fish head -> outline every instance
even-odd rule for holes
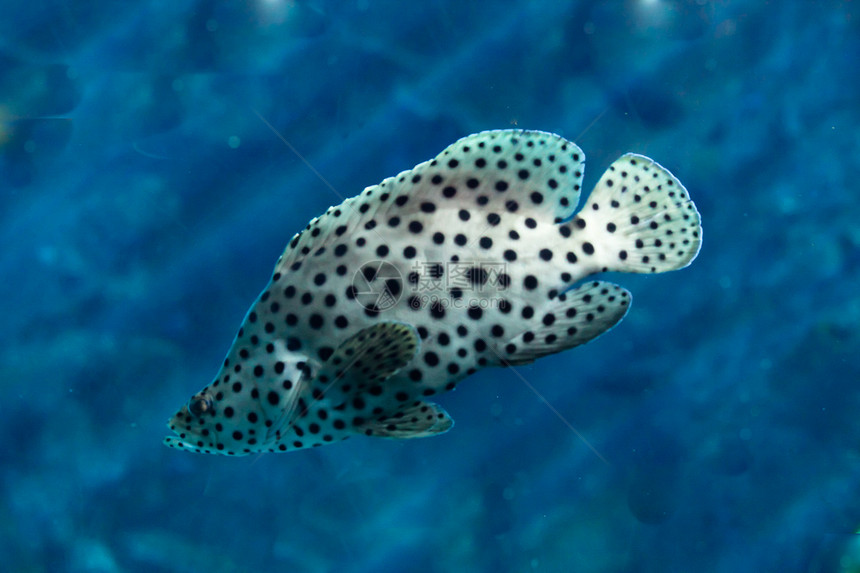
[[[265,357],[253,356],[233,364],[245,363],[238,369],[228,362],[213,382],[192,396],[166,423],[174,435],[165,437],[164,444],[169,447],[202,453],[237,456],[274,451],[280,446],[280,430],[290,423],[298,406],[304,403],[300,398],[311,374],[311,362],[304,356],[286,352],[279,352]]]
[[[164,444],[170,447],[188,449],[196,451],[212,448],[218,451],[217,444],[222,442],[219,435],[230,429],[224,425],[225,417],[216,413],[214,395],[212,388],[208,386],[192,396],[169,420],[167,425],[173,431],[174,436],[165,437]]]

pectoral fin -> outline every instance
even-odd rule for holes
[[[322,367],[314,382],[314,389],[333,402],[344,401],[387,379],[396,373],[413,359],[420,346],[420,340],[414,326],[399,322],[384,322],[363,329],[344,341]]]

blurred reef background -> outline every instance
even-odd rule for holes
[[[325,0],[176,1],[12,0],[0,6],[0,299],[3,311],[0,351],[0,557],[5,571],[38,572],[572,572],[860,572],[860,332],[860,75],[860,4],[851,1],[633,0],[625,1]],[[514,126],[555,132],[577,142],[587,154],[586,191],[612,161],[627,150],[649,155],[674,172],[689,190],[703,216],[704,248],[691,268],[661,276],[609,276],[635,294],[632,311],[617,329],[588,345],[516,370],[485,370],[439,399],[458,423],[448,435],[406,443],[358,438],[312,451],[236,459],[185,454],[161,446],[168,415],[215,374],[239,324],[291,235],[330,205],[362,189],[428,158],[470,132]],[[519,379],[521,375],[605,457],[606,464]]]

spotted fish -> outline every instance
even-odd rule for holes
[[[682,184],[666,169],[642,155],[626,154],[610,165],[576,216],[584,165],[584,153],[574,144],[548,132],[503,130],[478,133],[461,139],[433,159],[392,177],[329,209],[292,238],[275,267],[271,279],[246,316],[216,378],[178,410],[168,424],[174,435],[164,439],[166,446],[203,453],[235,455],[296,450],[336,442],[355,435],[404,438],[432,436],[449,430],[454,423],[444,409],[427,399],[453,389],[459,381],[485,367],[520,365],[588,342],[617,324],[629,309],[630,292],[609,282],[594,280],[576,285],[591,274],[608,271],[658,273],[686,267],[698,254],[702,235],[699,215]]]

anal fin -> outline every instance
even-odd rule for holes
[[[541,357],[559,352],[586,343],[615,326],[624,316],[628,310],[631,298],[628,291],[612,283],[601,281],[593,281],[558,296],[553,305],[543,311],[543,316],[536,317],[539,321],[536,327],[520,334],[507,342],[502,349],[503,364],[512,365],[527,364]]]
[[[446,432],[454,426],[453,418],[440,406],[434,403],[424,402],[418,402],[409,407],[390,415],[380,417],[369,421],[363,425],[366,435],[396,439],[409,439],[427,437],[440,434]]]

